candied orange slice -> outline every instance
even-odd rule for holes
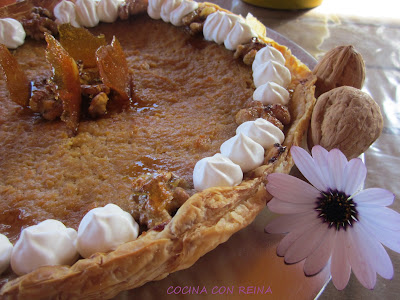
[[[68,128],[74,133],[76,133],[78,128],[81,105],[81,90],[78,66],[75,61],[54,37],[49,34],[45,33],[45,38],[47,42],[46,58],[52,66],[53,74],[51,79],[56,86],[56,93],[58,97],[62,102],[63,108],[63,112],[60,118],[66,123]]]
[[[76,61],[81,60],[85,68],[96,67],[96,63],[95,52],[99,47],[107,44],[106,40],[104,35],[95,36],[86,29],[84,28],[76,28],[71,25],[67,23],[61,25],[58,27],[60,38],[60,43],[64,48]]]
[[[30,83],[25,74],[22,70],[16,59],[9,51],[5,45],[0,44],[0,67],[5,77],[7,88],[9,92],[11,100],[18,104],[22,106],[27,106],[29,102],[30,94]]]
[[[97,63],[101,79],[104,84],[117,93],[116,101],[123,105],[129,104],[131,97],[131,76],[129,72],[128,64],[124,53],[120,44],[114,35],[111,45],[101,46],[96,52]]]

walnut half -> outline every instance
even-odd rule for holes
[[[358,89],[347,86],[343,86],[331,90],[321,95],[318,99],[313,111],[311,122],[311,127],[309,133],[309,144],[310,148],[314,145],[320,145],[329,150],[335,148],[339,149],[350,159],[358,156],[367,150],[372,143],[378,138],[382,131],[383,127],[383,118],[378,104],[367,94]]]

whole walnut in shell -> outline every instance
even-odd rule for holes
[[[347,86],[343,86],[334,89],[323,94],[318,98],[312,114],[308,141],[310,148],[314,145],[320,145],[329,150],[335,148],[340,149],[346,156],[349,159],[356,157],[367,150],[372,143],[378,138],[382,131],[383,127],[383,118],[378,104],[367,94],[358,89]]]
[[[314,68],[313,72],[317,77],[315,96],[318,97],[322,94],[334,88],[341,86],[351,86],[360,89],[362,88],[365,78],[365,64],[361,54],[357,52],[353,46],[349,45],[350,46],[339,46],[327,52]]]

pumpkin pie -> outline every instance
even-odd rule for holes
[[[241,18],[211,3],[200,3],[188,13],[183,7],[184,15],[175,26],[153,16],[157,11],[150,8],[154,1],[129,1],[119,11],[119,19],[112,23],[102,22],[89,30],[95,36],[103,36],[110,52],[122,50],[128,69],[122,72],[130,78],[122,89],[107,83],[107,79],[127,80],[116,74],[92,77],[88,68],[84,69],[81,61],[77,60],[81,83],[81,101],[77,116],[72,117],[65,104],[58,101],[58,95],[50,92],[40,99],[38,91],[46,91],[53,71],[46,53],[46,41],[28,38],[12,54],[31,83],[31,97],[27,105],[13,102],[4,80],[0,84],[0,206],[0,232],[16,243],[22,229],[48,219],[57,219],[69,227],[77,229],[83,216],[92,209],[114,203],[132,215],[140,227],[139,237],[106,253],[98,252],[69,266],[44,266],[19,277],[10,270],[2,274],[2,297],[38,299],[59,298],[83,298],[88,299],[111,298],[121,291],[138,287],[149,281],[159,280],[171,273],[190,267],[202,256],[227,240],[234,233],[250,224],[271,197],[265,189],[266,175],[275,172],[289,172],[293,164],[288,148],[300,144],[308,126],[314,102],[314,78],[309,69],[291,54],[290,50],[267,37],[265,27],[251,16],[239,20],[251,29],[251,38],[243,42],[216,42],[217,34],[203,32],[206,20],[214,13],[228,13],[230,18]],[[235,136],[238,126],[259,119],[267,120],[284,134],[284,140],[265,149],[261,163],[241,175],[240,182],[230,185],[199,188],[194,182],[196,164],[203,159],[225,151],[221,145]],[[278,50],[290,75],[286,90],[289,98],[287,104],[264,104],[253,95],[257,87],[252,65],[257,53],[267,46]],[[60,36],[53,32],[52,15],[46,16],[45,9],[51,12],[57,2],[32,1],[5,8],[0,15],[25,20],[35,37],[40,36],[29,15],[36,2],[44,6],[35,9],[40,24],[45,24],[47,44],[52,40],[51,33],[61,40],[61,35],[75,29],[60,29]],[[126,91],[128,101],[120,100]]]

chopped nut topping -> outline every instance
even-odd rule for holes
[[[107,112],[107,104],[109,99],[107,95],[103,92],[102,92],[98,94],[92,99],[88,111],[91,117],[95,118],[98,117],[105,115]]]
[[[250,65],[253,63],[256,53],[261,49],[267,45],[254,36],[251,41],[249,43],[240,45],[238,46],[236,51],[234,54],[234,58],[239,59],[237,58],[242,58],[245,64]]]
[[[104,84],[94,84],[92,85],[81,85],[81,89],[82,95],[91,97],[95,96],[100,93],[104,93],[108,95],[110,92],[110,88],[108,87]]]
[[[207,16],[216,11],[215,7],[201,5],[194,11],[185,16],[182,20],[183,24],[184,25],[188,26],[190,30],[192,35],[196,35],[197,34],[202,33],[204,23],[207,17]]]
[[[43,116],[44,119],[49,120],[54,120],[59,117],[60,117],[63,111],[62,102],[57,99],[54,91],[54,87],[45,80],[42,82],[36,82],[32,84],[33,88],[31,97],[29,101],[29,105],[32,111],[39,113]]]
[[[138,208],[137,211],[139,215],[132,216],[142,224],[146,225],[149,229],[162,223],[167,222],[171,219],[173,214],[189,197],[189,196],[185,190],[186,182],[170,172],[161,172],[157,173],[143,175],[133,180],[133,189],[132,200]]]
[[[277,118],[283,125],[287,125],[289,124],[291,119],[289,111],[287,107],[279,104],[274,104],[272,105],[267,105],[264,109],[267,113],[271,114]]]
[[[204,23],[200,23],[194,22],[189,25],[190,32],[192,35],[196,35],[203,32],[203,29]]]
[[[243,62],[247,65],[252,65],[254,61],[255,57],[257,53],[257,50],[253,49],[251,50],[246,54],[245,54],[243,58]]]
[[[27,35],[31,37],[36,40],[40,40],[44,39],[44,33],[46,32],[50,34],[55,35],[58,33],[57,24],[55,23],[53,15],[47,9],[40,7],[34,7],[31,13],[28,18],[22,19],[21,22]]]
[[[147,1],[133,0],[126,0],[123,4],[119,6],[118,10],[118,14],[120,19],[124,20],[128,19],[131,15],[135,15],[146,11],[147,9]]]
[[[247,121],[252,121],[258,118],[263,118],[272,123],[276,126],[283,131],[284,129],[284,125],[288,125],[290,122],[290,115],[289,111],[287,107],[279,104],[268,105],[264,105],[259,101],[250,101],[247,105],[247,107],[239,110],[235,117],[235,122],[239,125]]]

